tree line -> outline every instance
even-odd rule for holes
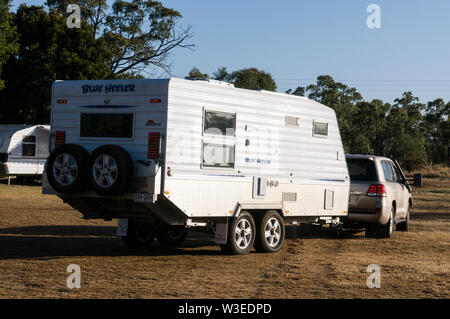
[[[82,15],[81,28],[69,29],[66,24],[68,3],[78,3],[74,0],[47,0],[46,7],[21,5],[14,14],[9,9],[10,0],[0,0],[0,123],[36,124],[49,122],[50,112],[51,84],[56,80],[113,79],[155,77],[158,70],[170,73],[170,54],[176,48],[192,48],[192,32],[190,26],[184,27],[180,25],[181,13],[173,9],[167,8],[157,1],[145,0],[115,0],[109,7],[106,0],[87,0],[79,2]],[[424,104],[411,92],[406,92],[391,104],[378,99],[366,102],[357,90],[333,79],[330,75],[318,76],[316,83],[287,90],[287,94],[306,96],[333,108],[336,112],[346,153],[376,154],[396,158],[408,169],[418,168],[426,164],[450,163],[450,124],[449,120],[450,104],[439,98]],[[278,88],[271,74],[255,68],[246,68],[229,72],[226,67],[221,67],[210,76],[193,67],[186,79],[211,78],[232,83],[239,88],[274,91]]]

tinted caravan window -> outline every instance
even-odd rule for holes
[[[211,111],[205,111],[204,120],[204,133],[216,135],[231,136],[235,136],[236,120],[236,114],[230,113]]]
[[[93,137],[116,138],[132,138],[133,134],[133,113],[81,113],[80,133],[80,137]]]
[[[22,156],[36,156],[36,136],[30,135],[28,136],[24,136],[22,140]]]
[[[351,181],[375,181],[378,179],[376,173],[375,163],[371,160],[365,159],[347,159],[347,164],[350,176]]]
[[[328,123],[316,122],[314,122],[314,135],[324,136],[328,136]]]

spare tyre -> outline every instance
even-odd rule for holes
[[[114,145],[103,145],[94,150],[89,159],[89,177],[91,186],[97,194],[104,196],[117,196],[123,194],[129,189],[133,174],[133,165],[132,160],[128,152],[121,147]]]
[[[48,158],[46,166],[46,172],[48,180],[53,189],[62,194],[74,194],[80,192],[85,188],[86,184],[87,163],[89,154],[83,147],[73,144],[66,144],[55,148]]]

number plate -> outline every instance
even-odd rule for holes
[[[153,198],[153,194],[139,193],[141,194],[134,194],[134,201],[137,202],[152,203],[154,202]]]
[[[350,195],[349,204],[350,205],[356,205],[359,200],[359,196],[355,195]]]

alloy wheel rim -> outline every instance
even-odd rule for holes
[[[252,231],[250,223],[247,219],[244,218],[239,221],[236,226],[235,231],[235,239],[237,246],[241,249],[246,249],[250,244],[252,237]]]
[[[94,162],[93,167],[93,174],[94,180],[99,187],[105,188],[109,187],[114,184],[117,179],[118,175],[118,168],[116,162],[112,156],[105,154],[101,154],[103,155],[98,156]]]
[[[267,243],[270,247],[274,247],[277,246],[280,241],[281,237],[281,226],[278,220],[277,219],[272,217],[273,218],[268,219],[268,220],[265,226],[265,239]]]
[[[60,184],[65,186],[73,184],[78,175],[78,166],[75,157],[68,153],[61,153],[56,157],[52,167],[53,175],[56,181]]]

